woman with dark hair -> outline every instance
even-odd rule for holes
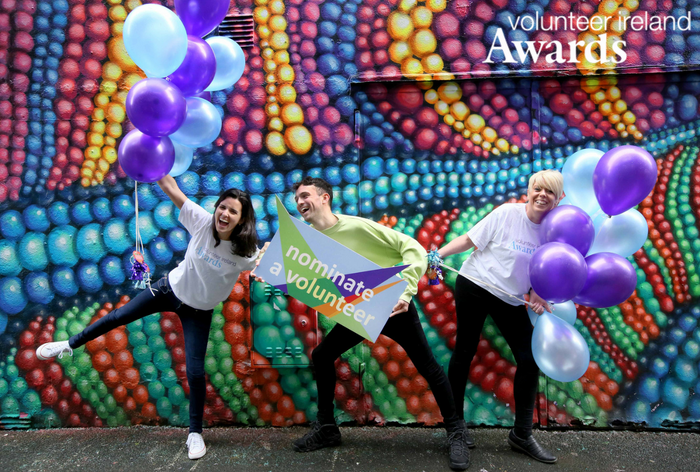
[[[43,344],[36,351],[37,357],[43,361],[67,353],[72,356],[73,350],[119,326],[125,325],[155,312],[170,311],[177,313],[182,323],[185,345],[187,378],[190,389],[190,432],[186,443],[189,459],[198,459],[206,453],[206,447],[201,435],[206,389],[204,363],[213,311],[220,302],[228,297],[241,272],[254,269],[261,252],[257,247],[258,240],[255,228],[255,214],[249,195],[236,189],[228,189],[218,198],[213,216],[201,207],[188,199],[171,176],[166,176],[157,183],[180,210],[179,220],[191,235],[183,261],[165,277],[161,279],[148,290],[143,291],[122,307],[114,310],[68,340]]]
[[[223,202],[229,198],[240,202],[242,213],[241,218],[242,222],[235,226],[230,236],[237,241],[231,247],[233,255],[248,257],[257,251],[257,244],[258,240],[257,233],[255,228],[256,222],[254,211],[250,198],[246,193],[237,189],[228,189],[220,195],[215,205],[215,209],[218,210]],[[219,234],[216,224],[216,215],[214,215],[214,223],[212,226],[212,231],[213,237],[216,242],[215,246],[218,246],[222,239]]]

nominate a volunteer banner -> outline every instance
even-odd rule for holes
[[[279,198],[277,202],[279,228],[255,272],[268,283],[362,336],[374,342],[381,332],[393,308],[406,288],[407,283],[396,275],[409,265],[383,268],[289,215]]]

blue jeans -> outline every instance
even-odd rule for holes
[[[185,344],[186,362],[186,372],[190,390],[189,398],[190,432],[201,433],[204,407],[206,396],[206,384],[204,364],[213,310],[199,310],[185,304],[176,297],[172,291],[167,277],[163,277],[152,286],[153,294],[149,289],[144,290],[122,307],[114,310],[69,339],[70,348],[77,348],[117,327],[125,325],[154,313],[167,311],[174,312],[179,316],[182,325]]]

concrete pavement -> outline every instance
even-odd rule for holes
[[[262,472],[274,471],[297,472],[322,471],[449,471],[445,433],[442,429],[409,427],[341,427],[344,443],[339,447],[304,454],[293,452],[291,442],[304,433],[307,428],[217,428],[205,430],[204,436],[208,449],[207,455],[197,461],[188,460],[185,445],[187,430],[167,427],[131,427],[110,429],[70,429],[19,431],[0,431],[0,470],[8,472],[25,471],[48,471],[143,472],[199,470]],[[511,450],[506,442],[508,430],[486,428],[473,430],[478,447],[472,450],[470,471],[481,472],[510,471],[602,471],[619,472],[694,471],[700,468],[700,433],[683,433],[611,431],[534,431],[538,440],[558,456],[559,462],[554,465],[541,464]]]

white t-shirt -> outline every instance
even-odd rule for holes
[[[169,282],[176,297],[189,306],[202,310],[211,310],[229,296],[241,272],[254,269],[258,251],[250,258],[233,255],[230,241],[221,240],[217,247],[212,231],[213,218],[211,214],[187,198],[181,209],[178,219],[192,236],[187,248],[184,260],[169,273]]]
[[[463,264],[460,270],[460,274],[473,276],[520,298],[530,290],[529,263],[534,252],[540,246],[539,225],[532,222],[526,215],[525,204],[519,203],[510,203],[499,206],[466,233],[476,246],[473,252]],[[472,280],[475,283],[510,305],[517,306],[523,303],[515,299]]]

